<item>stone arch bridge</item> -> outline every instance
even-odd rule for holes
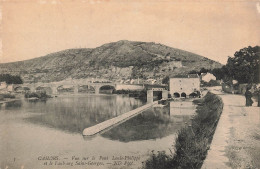
[[[107,86],[113,87],[114,89],[116,88],[116,84],[114,83],[100,83],[84,82],[66,81],[68,82],[61,81],[61,82],[40,83],[42,82],[35,83],[31,83],[19,84],[13,86],[14,91],[15,90],[19,88],[27,88],[28,91],[28,89],[32,92],[36,92],[37,89],[42,88],[46,89],[46,88],[50,89],[48,91],[49,94],[58,94],[58,88],[61,86],[67,86],[74,89],[74,93],[78,93],[79,91],[79,87],[82,86],[86,86],[86,85],[94,89],[95,93],[95,94],[99,94],[102,87]]]

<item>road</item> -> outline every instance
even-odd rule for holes
[[[204,162],[202,169],[216,169],[235,168],[239,168],[246,169],[244,168],[256,169],[256,168],[260,169],[260,107],[257,107],[256,100],[252,107],[245,107],[245,97],[241,95],[224,94],[216,91],[211,91],[214,93],[219,94],[223,101],[224,105],[223,111],[214,135],[207,157]]]

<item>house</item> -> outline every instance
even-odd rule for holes
[[[204,82],[209,82],[211,80],[216,80],[216,78],[213,74],[209,73],[202,73],[201,76],[201,80],[206,81]]]
[[[145,81],[149,84],[153,84],[157,81],[154,79],[148,79]]]
[[[5,82],[0,82],[0,89],[6,89],[7,87],[7,83]]]
[[[170,94],[175,97],[187,97],[191,95],[198,95],[200,92],[200,79],[198,75],[196,74],[190,74],[188,75],[180,75],[172,77],[170,77],[169,82],[169,86]]]
[[[7,88],[8,86],[6,82],[0,82],[0,93],[6,93],[8,91]]]

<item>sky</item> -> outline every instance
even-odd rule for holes
[[[260,45],[260,0],[199,0],[101,0],[0,0],[0,22],[1,20],[0,35],[1,40],[0,47],[0,63],[13,62],[43,56],[50,53],[71,48],[94,48],[106,43],[124,40],[150,42],[160,43],[168,46],[185,50],[204,56],[224,64],[226,63],[228,56],[233,56],[235,52],[244,47]]]

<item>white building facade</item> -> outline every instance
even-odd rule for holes
[[[5,82],[0,82],[0,89],[6,89],[7,87],[7,83]]]
[[[185,75],[187,76],[180,77],[176,77],[170,78],[169,82],[169,86],[170,94],[175,97],[187,97],[191,94],[196,93],[200,91],[200,79],[198,75]]]

